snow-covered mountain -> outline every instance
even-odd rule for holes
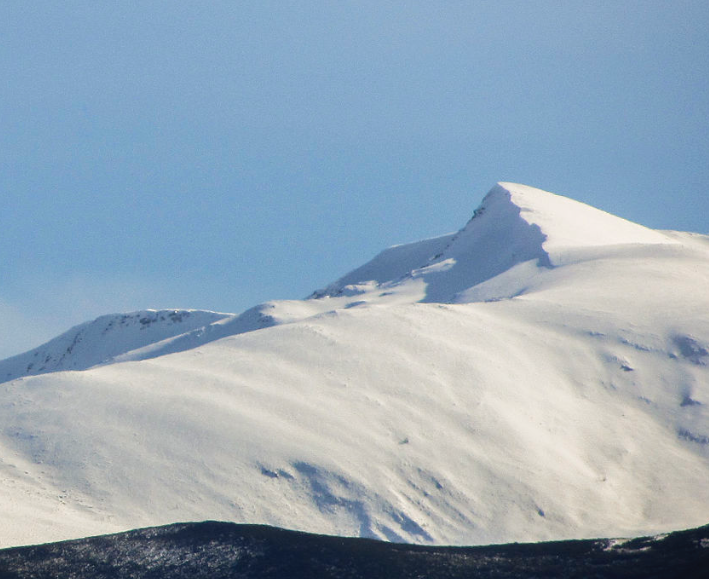
[[[653,231],[571,200],[526,186],[503,183],[491,190],[466,226],[454,234],[392,248],[305,300],[269,302],[238,315],[191,311],[185,326],[158,319],[153,335],[141,329],[145,312],[127,316],[132,322],[116,333],[102,331],[115,315],[79,327],[34,351],[0,363],[0,376],[11,378],[0,390],[0,509],[0,546],[46,541],[187,520],[222,519],[333,534],[367,536],[424,543],[461,544],[647,534],[705,524],[709,518],[709,237],[696,234]],[[26,369],[30,360],[50,355],[53,364]],[[86,336],[67,352],[76,334]]]
[[[28,352],[0,361],[0,383],[19,377],[68,370],[84,370],[97,365],[115,362],[117,358],[130,352],[203,327],[229,316],[219,313],[190,310],[147,310],[136,312],[102,316],[93,321],[76,326],[45,344]]]

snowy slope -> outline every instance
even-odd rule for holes
[[[126,351],[111,363],[80,372],[54,372],[7,382],[0,392],[0,504],[7,515],[0,524],[1,545],[52,540],[186,520],[218,519],[267,524],[322,533],[371,536],[393,540],[463,544],[645,534],[701,525],[709,520],[709,243],[704,235],[653,231],[559,196],[519,185],[499,184],[487,196],[473,218],[459,233],[387,250],[362,267],[303,301],[273,302]]]
[[[131,313],[107,315],[75,327],[48,342],[28,352],[0,361],[0,382],[23,376],[40,374],[65,370],[83,370],[99,364],[112,362],[116,357],[126,353],[206,325],[226,317],[228,315],[211,312],[190,310],[146,310]]]

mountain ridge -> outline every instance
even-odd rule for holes
[[[137,347],[154,343],[195,328],[200,328],[224,318],[226,314],[197,310],[143,310],[121,314],[109,314],[75,326],[44,344],[27,352],[0,361],[0,383],[19,377],[66,370],[84,370],[99,364],[111,363],[114,359]]]
[[[411,243],[392,246],[323,289],[314,291],[306,300],[282,300],[262,303],[238,315],[200,310],[149,310],[103,316],[80,325],[32,350],[0,361],[0,383],[26,375],[65,370],[83,370],[99,364],[142,360],[187,350],[225,337],[303,319],[329,311],[315,300],[347,297],[377,292],[381,286],[402,298],[389,301],[451,303],[508,298],[522,294],[528,278],[535,276],[541,269],[579,260],[579,248],[593,251],[610,246],[680,245],[681,241],[666,233],[657,232],[562,196],[515,183],[499,182],[487,193],[469,221],[458,232]],[[166,330],[165,324],[147,341],[145,335],[120,347],[104,349],[79,359],[71,355],[76,344],[84,339],[83,334],[97,327],[115,323],[122,327],[156,315],[171,320],[176,315],[192,318],[191,322]],[[490,281],[498,277],[510,287],[489,293]],[[516,268],[522,279],[510,280],[501,275]],[[348,299],[340,307],[356,307],[362,300]],[[91,339],[106,342],[94,334]]]

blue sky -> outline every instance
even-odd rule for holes
[[[145,308],[184,307],[236,312],[267,299],[301,298],[364,262],[386,246],[445,233],[460,228],[495,181],[520,182],[563,194],[651,227],[709,232],[709,3],[702,1],[409,2],[390,1],[118,2],[31,2],[6,0],[0,4],[0,249],[0,357],[20,352],[76,324],[105,313]]]

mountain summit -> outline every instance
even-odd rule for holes
[[[531,262],[537,267],[550,267],[561,264],[575,251],[614,246],[668,244],[675,242],[665,235],[567,198],[519,184],[498,183],[485,197],[469,222],[458,233],[387,249],[370,262],[348,274],[317,295],[337,295],[345,286],[370,280],[398,285],[411,279],[421,279],[425,284],[425,297],[420,301],[452,303],[466,301],[465,293],[472,288],[503,273],[520,264]]]
[[[142,330],[141,313],[117,333],[99,331],[113,316],[89,324],[92,348],[76,349],[38,376],[22,375],[3,384],[0,396],[1,545],[41,542],[188,520],[214,519],[265,524],[313,532],[422,543],[463,544],[650,534],[705,524],[709,514],[709,239],[697,234],[654,231],[565,198],[525,186],[502,183],[491,189],[470,221],[457,233],[391,248],[307,299],[267,302],[238,315],[192,312],[180,324],[158,319],[154,335]],[[17,362],[0,361],[0,377]]]
[[[486,196],[476,214],[487,212],[492,213],[496,219],[501,219],[506,214],[513,214],[533,228],[537,228],[544,237],[543,246],[545,251],[550,254],[577,247],[589,247],[636,244],[670,243],[670,239],[660,233],[565,197],[523,185],[508,183],[498,183]]]

